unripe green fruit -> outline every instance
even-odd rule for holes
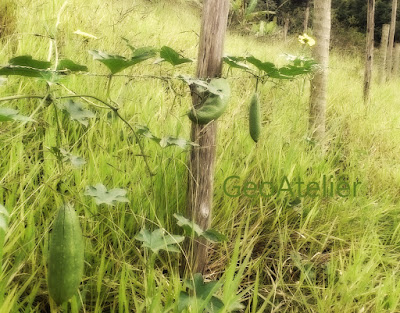
[[[209,94],[203,104],[199,109],[193,109],[189,111],[188,116],[192,122],[199,124],[207,124],[212,121],[217,119],[223,114],[227,107],[228,102],[230,95],[230,89],[229,85],[225,79],[212,79],[209,85],[221,91],[221,95]]]
[[[69,300],[76,292],[82,279],[84,264],[84,247],[82,234],[78,218],[73,207],[67,204],[60,209],[54,222],[50,240],[49,250],[48,273],[48,285],[49,293],[53,300],[59,305]]]
[[[261,118],[260,105],[259,98],[257,93],[254,93],[251,100],[249,112],[249,129],[251,137],[255,142],[258,142],[260,136],[261,128]]]

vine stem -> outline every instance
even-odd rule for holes
[[[16,100],[23,99],[44,99],[48,96],[30,95],[31,96],[25,95],[14,95],[16,96],[11,96],[0,98],[0,102]]]
[[[103,100],[95,96],[89,95],[82,95],[77,94],[73,95],[69,95],[57,97],[59,99],[75,98],[79,98],[83,99],[86,98],[90,98],[102,103],[110,109],[120,118],[123,123],[127,125],[134,135],[139,147],[142,156],[150,176],[154,176],[156,174],[152,170],[147,160],[147,156],[144,151],[144,148],[137,133],[131,124],[118,112],[119,108],[114,106]],[[12,96],[0,98],[0,102],[15,100],[24,99],[46,99],[49,95],[42,96],[36,95],[15,95],[17,96]]]
[[[144,151],[144,148],[137,133],[131,124],[123,117],[121,115],[118,110],[120,109],[118,108],[113,106],[107,102],[94,96],[88,95],[69,95],[65,96],[57,97],[61,99],[63,98],[91,98],[98,101],[102,103],[112,110],[121,120],[121,121],[127,125],[134,135],[139,146],[139,148],[147,169],[151,177],[155,175],[151,169],[151,168],[147,160],[147,157]]]

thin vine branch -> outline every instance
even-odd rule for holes
[[[76,98],[86,99],[84,98],[90,98],[102,103],[110,109],[120,118],[122,122],[126,124],[133,133],[139,146],[140,151],[145,163],[147,169],[151,177],[156,174],[152,171],[147,159],[148,156],[144,153],[144,148],[137,133],[131,124],[118,112],[119,108],[114,106],[103,100],[95,96],[89,95],[80,95],[76,94],[74,95],[68,95],[56,97],[59,99]],[[17,96],[12,96],[0,98],[0,102],[16,100],[25,99],[48,99],[49,95],[42,96],[36,95],[15,95]]]
[[[121,115],[118,110],[120,109],[116,107],[115,107],[103,100],[95,96],[89,95],[65,95],[67,96],[63,96],[57,97],[61,99],[66,98],[91,98],[98,101],[102,103],[111,109],[128,127],[133,133],[139,146],[140,151],[146,165],[146,167],[150,175],[150,176],[154,176],[155,174],[151,169],[151,168],[147,160],[148,155],[145,155],[144,148],[137,133],[131,124],[123,117]]]
[[[0,98],[0,102],[16,100],[25,99],[46,99],[48,95],[43,96],[35,95],[13,95],[15,96],[11,96]]]

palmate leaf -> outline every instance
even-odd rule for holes
[[[138,130],[137,132],[138,134],[143,136],[158,143],[159,143],[161,139],[152,134],[150,130],[147,126],[143,125],[136,125],[136,127]]]
[[[219,242],[226,241],[227,237],[223,234],[215,230],[210,228],[210,229],[203,231],[199,225],[193,221],[191,221],[183,216],[179,214],[175,213],[173,216],[177,219],[177,225],[183,228],[187,234],[192,235],[194,235],[198,237],[202,237],[210,241],[215,242]]]
[[[168,136],[160,139],[159,143],[160,147],[164,148],[172,146],[177,146],[181,148],[181,149],[185,149],[189,147],[190,146],[198,146],[198,144],[196,144],[183,138],[180,138]]]
[[[49,148],[48,148],[51,153],[56,156],[57,159],[62,162],[66,162],[70,163],[73,167],[78,168],[85,164],[87,164],[86,163],[85,159],[79,156],[74,155],[68,151],[62,148],[55,147],[51,147]]]
[[[196,308],[200,306],[205,307],[207,312],[217,312],[224,308],[224,303],[217,297],[213,295],[219,288],[218,281],[214,281],[205,283],[203,277],[200,273],[196,273],[193,277],[193,280],[188,280],[187,283],[189,289],[192,290],[191,295],[187,292],[181,292],[179,297],[178,310],[180,312],[187,308]],[[203,302],[207,301],[207,303]]]
[[[70,99],[63,103],[62,106],[63,110],[67,112],[69,115],[71,120],[75,120],[81,124],[87,127],[88,125],[88,119],[96,117],[95,116],[95,115],[92,111],[85,109],[81,103],[77,102],[74,101]]]
[[[132,52],[132,58],[130,59],[135,59],[137,60],[144,61],[156,55],[158,51],[156,48],[148,46],[147,47],[135,48],[135,47],[131,45],[130,41],[126,38],[122,37],[122,41],[123,39],[125,41],[127,46],[129,47]]]
[[[4,206],[0,204],[0,229],[1,229],[5,232],[7,231],[8,225],[9,214],[7,210]]]
[[[212,94],[222,97],[229,97],[230,93],[229,85],[226,80],[227,79],[222,78],[212,79],[209,83],[205,80],[197,78],[194,78],[188,75],[184,75],[180,74],[180,75],[176,76],[176,78],[181,80],[188,84],[189,86],[193,85],[197,87],[199,93],[203,93],[203,92],[207,91]]]
[[[286,59],[292,64],[289,64],[281,68],[280,67],[280,72],[285,75],[290,76],[294,76],[307,74],[313,72],[318,64],[314,59],[305,57],[290,55],[291,54],[286,54]]]
[[[185,82],[187,85],[192,86],[190,85],[195,85],[199,87],[203,87],[205,91],[206,90],[207,90],[209,84],[208,83],[208,82],[202,79],[192,77],[188,75],[180,74],[175,77]]]
[[[0,122],[13,121],[34,121],[32,118],[18,114],[19,111],[14,109],[8,108],[0,108]]]
[[[199,225],[189,220],[183,216],[175,213],[175,214],[172,215],[177,219],[177,225],[183,228],[187,234],[192,234],[192,233],[199,237],[200,236],[204,233],[204,232]]]
[[[8,76],[12,75],[16,75],[28,77],[40,78],[50,82],[56,82],[61,78],[57,75],[61,73],[58,71],[64,71],[60,74],[67,74],[68,72],[87,71],[89,70],[86,66],[77,64],[71,60],[67,59],[60,60],[56,71],[50,69],[51,64],[50,62],[33,59],[31,55],[26,55],[13,58],[9,60],[9,65],[5,66],[0,69],[0,75]]]
[[[96,61],[97,60],[107,66],[109,70],[110,70],[112,74],[115,74],[131,66],[132,65],[129,60],[124,57],[117,55],[111,55],[105,52],[96,50],[90,50],[89,52],[93,57]]]
[[[0,68],[0,75],[8,76],[13,75],[23,76],[28,77],[42,78],[46,79],[48,77],[52,75],[52,71],[50,69],[51,63],[46,61],[42,61],[34,59],[29,55],[23,55],[25,56],[20,56],[13,58],[9,60],[9,65],[4,67]]]
[[[230,90],[230,86],[227,80],[223,78],[214,78],[216,79],[211,79],[207,89],[211,94],[217,95],[222,99],[229,99],[231,91]]]
[[[87,72],[88,70],[87,66],[81,65],[76,63],[71,60],[67,59],[62,59],[58,64],[57,69],[58,71],[67,70],[71,72],[77,72],[81,71],[83,72]]]
[[[151,232],[146,229],[142,229],[135,237],[136,240],[143,242],[142,246],[151,250],[157,254],[160,250],[164,250],[168,252],[180,252],[179,248],[178,248],[177,244],[182,242],[185,238],[183,236],[167,234],[165,232],[163,229],[157,229]]]
[[[289,77],[293,77],[310,73],[311,70],[304,67],[298,67],[293,65],[290,65],[280,68],[280,72],[281,74]]]
[[[137,130],[138,129],[137,133],[140,135],[145,137],[155,142],[160,145],[160,147],[164,148],[172,146],[177,146],[183,149],[184,149],[190,146],[197,146],[197,144],[182,138],[173,137],[169,136],[161,138],[158,137],[153,134],[152,133],[148,127],[143,125],[136,125]]]
[[[244,57],[225,56],[224,56],[223,61],[233,68],[237,68],[246,70],[249,69],[249,66],[244,63],[245,59]]]
[[[208,240],[212,242],[220,242],[227,241],[227,236],[213,229],[207,229],[206,232],[205,230],[201,236]]]
[[[247,62],[252,64],[256,67],[261,71],[263,71],[269,76],[275,78],[280,78],[280,76],[278,68],[273,63],[269,62],[263,62],[253,56],[249,56],[251,57],[247,57],[246,60]]]
[[[238,57],[226,56],[224,59],[225,63],[229,64],[232,67],[243,69],[249,69],[246,65],[241,62],[245,61],[255,66],[259,71],[264,72],[267,77],[278,79],[292,79],[297,76],[307,74],[313,71],[315,67],[316,63],[313,59],[306,58],[287,55],[287,59],[292,63],[279,68],[275,64],[271,62],[264,62],[257,58],[253,56],[248,57],[244,58],[242,57]]]
[[[117,188],[109,190],[103,185],[103,184],[99,183],[94,186],[87,186],[85,192],[85,194],[94,198],[97,205],[103,204],[107,204],[113,206],[117,204],[119,202],[129,202],[129,201],[125,196],[127,192],[123,189]]]
[[[163,46],[160,51],[160,56],[162,60],[167,62],[174,66],[181,65],[179,64],[189,63],[193,62],[193,60],[182,56],[176,51],[170,47],[166,46]]]
[[[132,50],[132,54],[131,61],[132,61],[136,62],[133,64],[136,64],[144,61],[153,57],[157,54],[158,50],[156,48],[152,47],[142,47],[140,48],[139,48]]]
[[[25,56],[21,56],[15,57],[9,60],[9,64],[12,65],[21,66],[25,66],[38,69],[49,69],[51,65],[51,62],[45,61],[36,60],[31,57],[33,56],[27,55],[23,55]]]
[[[107,66],[111,73],[115,74],[129,67],[144,61],[152,57],[156,54],[156,50],[151,47],[146,47],[135,49],[133,47],[129,47],[132,49],[132,57],[129,59],[119,55],[112,55],[107,53],[103,51],[95,50],[90,50],[89,52],[95,60],[97,60]]]

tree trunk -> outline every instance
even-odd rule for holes
[[[192,141],[198,144],[198,147],[193,147],[190,154],[189,165],[189,172],[187,198],[187,212],[192,221],[193,220],[203,229],[209,228],[211,220],[211,215],[213,191],[214,169],[216,145],[217,123],[218,122],[214,121],[206,125],[199,125],[192,122],[191,137]],[[197,77],[206,79],[221,76],[223,51],[229,8],[229,0],[205,0],[203,6],[197,69]],[[187,266],[191,269],[193,273],[200,272],[204,272],[208,257],[206,240],[195,240],[189,248],[187,252],[188,262]],[[192,94],[193,104],[195,107],[199,107],[199,99],[194,93]]]
[[[367,24],[366,47],[365,69],[364,76],[364,87],[363,92],[364,100],[364,104],[368,104],[370,99],[370,90],[372,73],[373,63],[374,41],[374,27],[375,4],[375,0],[368,0],[367,17]]]
[[[313,24],[316,43],[312,52],[313,58],[320,64],[320,69],[315,74],[311,82],[310,105],[310,123],[309,125],[312,136],[312,138],[319,142],[322,142],[325,136],[325,124],[326,106],[327,92],[328,76],[329,54],[330,33],[331,25],[331,0],[314,0],[314,17]]]
[[[381,59],[380,81],[382,83],[386,81],[386,66],[387,60],[388,42],[390,26],[389,24],[383,24],[382,27],[382,32],[380,49]]]
[[[392,0],[392,6],[391,21],[389,35],[389,39],[387,53],[386,72],[387,74],[386,79],[387,79],[391,76],[392,72],[393,64],[393,52],[394,42],[395,32],[396,22],[397,4],[397,0]]]
[[[400,63],[400,44],[396,42],[394,52],[393,73],[394,76],[397,77],[399,69]]]
[[[286,17],[284,21],[283,37],[283,40],[286,41],[287,39],[287,35],[288,33],[290,20],[289,17]]]
[[[310,0],[306,0],[305,14],[304,17],[303,32],[306,33],[307,33],[308,29],[309,20],[310,10]]]

